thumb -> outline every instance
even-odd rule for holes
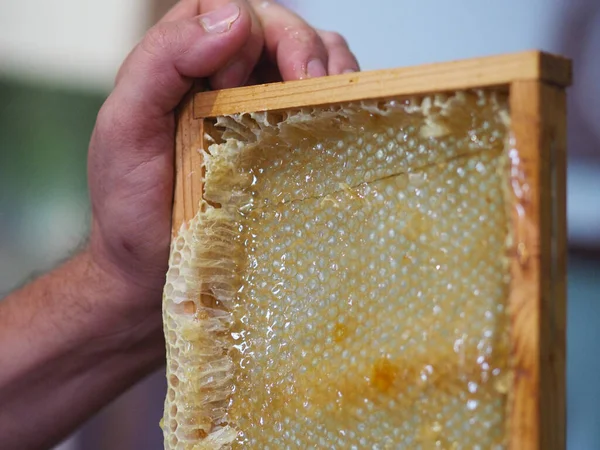
[[[245,44],[251,33],[251,18],[248,10],[233,2],[199,16],[172,22],[162,22],[153,27],[129,56],[120,71],[119,78],[111,96],[111,102],[125,108],[128,112],[139,119],[163,117],[176,107],[191,86],[193,78],[203,78],[211,75],[227,64]]]

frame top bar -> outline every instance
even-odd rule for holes
[[[566,58],[537,51],[529,51],[519,53],[470,59],[402,68],[353,73],[294,81],[268,84],[215,91],[198,92],[194,97],[194,118],[205,118],[238,113],[284,109],[399,96],[415,95],[464,89],[497,86],[508,86],[511,82],[522,80],[537,80],[563,87],[571,85],[571,62]]]

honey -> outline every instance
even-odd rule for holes
[[[217,118],[206,163],[204,202],[197,217],[174,240],[164,302],[164,317],[167,340],[169,384],[164,421],[178,426],[164,429],[166,449],[445,448],[502,448],[504,440],[508,363],[506,304],[509,280],[506,256],[508,229],[507,109],[505,96],[490,90],[416,99],[358,103],[273,113],[256,113]]]

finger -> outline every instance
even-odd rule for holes
[[[247,43],[235,56],[227,66],[221,69],[210,78],[210,83],[213,89],[221,89],[241,86],[247,83],[248,79],[260,60],[264,44],[264,33],[260,21],[254,12],[253,8],[246,2],[244,2],[252,20],[252,24],[250,36]]]
[[[151,29],[134,51],[123,70],[113,94],[123,101],[127,100],[130,106],[145,108],[146,113],[164,114],[173,110],[190,87],[193,78],[202,78],[210,76],[224,66],[242,47],[246,42],[250,33],[251,19],[247,10],[242,8],[236,3],[229,3],[222,7],[196,17],[173,22],[162,22]]]
[[[158,24],[191,18],[200,14],[198,0],[180,0],[156,23]],[[115,78],[115,85],[118,84],[120,79],[128,66],[132,56],[137,51],[138,43],[126,57],[119,69]]]
[[[226,6],[232,0],[179,0],[157,23],[157,25],[189,19],[204,13]],[[247,14],[252,18],[252,36],[250,39],[254,47],[260,47],[260,49],[253,51],[260,53],[263,44],[262,29],[258,20],[252,9],[246,0],[238,0],[237,4]],[[125,72],[131,58],[136,51],[137,45],[130,53],[122,64],[118,72],[114,84],[118,84],[123,72]],[[247,48],[250,45],[246,44]],[[254,50],[249,49],[250,52]]]
[[[264,43],[262,27],[253,10],[245,0],[240,3],[241,7],[246,8],[252,20],[251,34],[245,46],[234,56],[229,64],[221,69],[210,78],[210,84],[215,89],[220,89],[239,86],[246,83],[253,69],[256,65],[260,57]],[[224,4],[229,0],[180,0],[160,21],[167,21],[177,20],[201,13],[206,9],[214,9]]]
[[[137,150],[125,153],[117,152],[114,156],[120,158],[123,171],[156,157],[172,158],[174,124],[172,112],[190,88],[194,78],[206,78],[220,69],[244,46],[250,33],[251,20],[248,14],[235,3],[204,15],[179,21],[158,24],[144,38],[133,53],[115,88],[101,109],[97,120],[93,138],[98,148],[111,149],[131,148]]]
[[[328,31],[318,30],[318,33],[328,53],[328,74],[333,75],[351,72],[357,72],[359,69],[359,65],[355,56],[351,51],[344,37],[337,33]]]
[[[328,56],[327,51],[317,32],[301,18],[286,8],[274,2],[261,0],[250,0],[251,4],[255,6],[256,13],[261,21],[264,31],[266,51],[272,61],[276,63],[283,80],[303,79],[309,77],[317,77],[327,75]]]

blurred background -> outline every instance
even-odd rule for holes
[[[120,61],[154,21],[175,1],[171,0],[57,0],[50,2],[42,0],[0,0],[0,297],[37,272],[46,270],[71,253],[82,241],[86,233],[89,215],[85,168],[87,145],[97,111],[109,91]],[[501,2],[415,0],[297,0],[287,3],[319,28],[337,30],[346,36],[365,70],[474,57],[536,48],[573,57],[576,83],[569,91],[569,160],[568,213],[570,255],[569,270],[568,345],[568,442],[570,450],[600,449],[600,358],[595,343],[600,341],[600,112],[600,3],[596,0],[505,0]],[[162,436],[158,427],[165,387],[162,373],[156,373],[110,405],[58,448],[62,450],[162,450]]]

